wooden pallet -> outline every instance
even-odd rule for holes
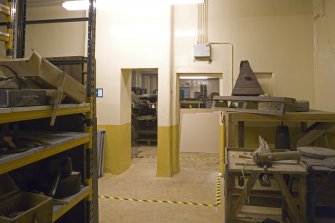
[[[148,145],[153,145],[157,144],[157,138],[139,138],[135,140],[137,141],[135,142],[140,143],[146,143]]]

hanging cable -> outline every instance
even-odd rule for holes
[[[20,77],[18,75],[15,70],[14,70],[8,66],[4,65],[0,65],[0,66],[5,68],[12,72],[14,75],[17,81],[19,91],[21,88],[21,82],[20,84],[21,80]]]

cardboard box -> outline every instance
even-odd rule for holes
[[[20,191],[13,180],[12,180],[8,174],[3,174],[5,175],[0,175],[0,223],[26,223],[30,222],[47,223],[52,223],[52,198],[36,194]]]
[[[33,81],[42,89],[62,89],[64,94],[72,101],[77,103],[81,103],[85,101],[86,94],[86,90],[85,86],[63,71],[58,68],[42,57],[35,52],[34,51],[29,59],[17,59],[11,60],[5,59],[0,61],[0,70],[7,76],[13,76],[13,70],[19,77],[24,77]]]

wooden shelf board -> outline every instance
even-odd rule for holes
[[[49,106],[38,106],[24,107],[4,108],[0,108],[0,123],[5,123],[36,119],[43,118],[51,117],[53,112],[52,107],[52,106],[47,105]],[[81,104],[68,104],[60,105],[58,110],[57,111],[56,115],[59,116],[89,112],[90,108],[89,104],[85,103]]]
[[[62,199],[60,200],[67,202],[67,204],[61,205],[54,205],[53,208],[52,222],[54,222],[56,221],[71,209],[80,202],[86,198],[87,198],[90,192],[90,187],[88,186],[86,186],[82,188],[80,192],[72,196]]]
[[[227,114],[230,122],[244,121],[277,122],[286,121],[305,122],[309,121],[318,122],[335,122],[335,113],[333,112],[328,112],[312,110],[308,112],[288,112],[284,115],[278,115],[256,114],[248,113],[230,112],[226,112],[226,116]]]

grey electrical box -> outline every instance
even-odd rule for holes
[[[206,59],[206,58],[210,59],[211,55],[211,49],[210,45],[209,45],[197,44],[199,45],[194,45],[194,57],[197,58],[202,59]]]

